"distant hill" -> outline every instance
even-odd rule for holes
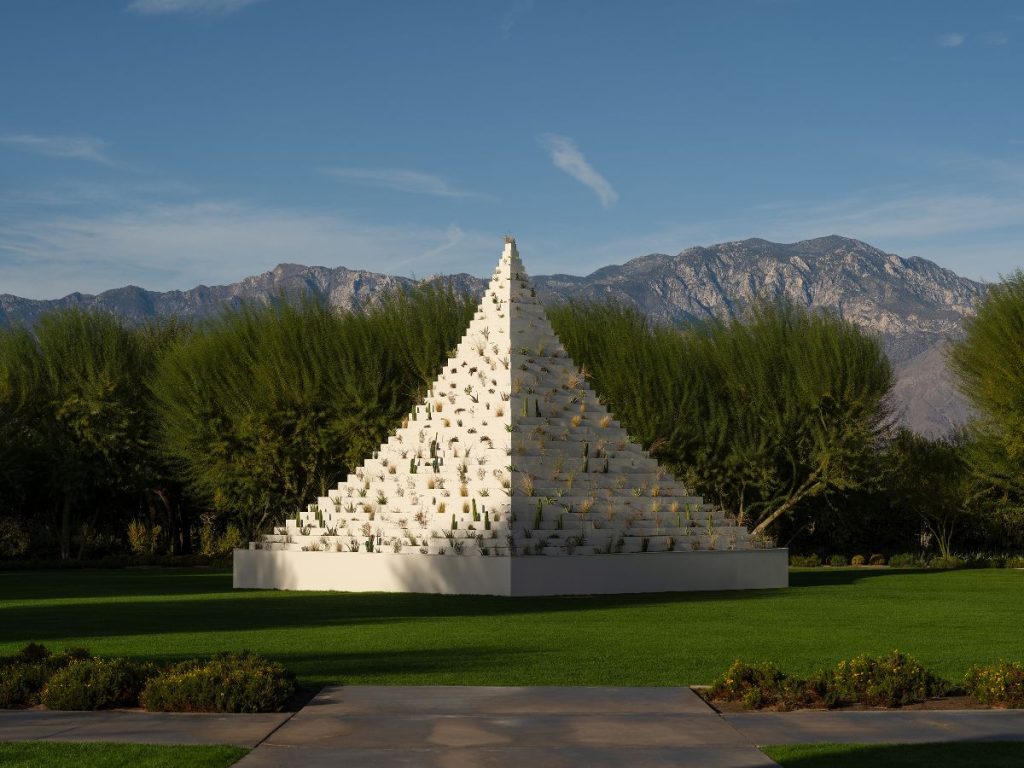
[[[638,308],[656,320],[674,322],[735,314],[755,299],[785,296],[805,306],[829,309],[879,335],[897,370],[896,404],[906,425],[925,434],[939,435],[966,422],[967,406],[955,390],[945,364],[943,346],[961,333],[964,318],[972,315],[986,287],[922,258],[901,258],[854,239],[832,236],[787,244],[754,239],[690,248],[676,255],[652,254],[603,268],[586,276],[556,275],[532,277],[540,295],[550,301],[567,298],[614,299]],[[266,302],[280,293],[307,293],[322,297],[336,307],[359,308],[391,288],[414,284],[406,278],[344,268],[281,264],[272,270],[226,286],[201,286],[185,291],[154,292],[131,286],[90,295],[76,293],[57,300],[41,301],[0,294],[0,324],[33,324],[42,313],[60,307],[107,309],[135,323],[158,317],[200,318],[246,301]],[[457,289],[480,294],[486,281],[466,274],[448,276]]]

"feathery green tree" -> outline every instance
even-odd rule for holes
[[[802,504],[837,490],[853,490],[869,485],[879,445],[891,425],[887,398],[892,386],[892,371],[879,343],[851,324],[827,313],[814,313],[785,303],[755,306],[742,317],[673,329],[649,324],[637,311],[620,306],[571,302],[549,309],[550,320],[573,358],[592,373],[597,390],[638,440],[700,492],[761,533]]]
[[[150,384],[156,403],[162,448],[194,495],[213,509],[234,519],[249,538],[326,490],[381,443],[424,390],[467,326],[476,303],[445,288],[423,287],[393,294],[361,313],[340,313],[314,300],[281,300],[264,307],[248,306],[225,313],[170,350],[157,369]]]
[[[970,428],[970,439],[965,453],[967,462],[990,504],[991,511],[1019,534],[1021,522],[1024,518],[1024,271],[1019,270],[990,288],[975,317],[966,322],[966,335],[951,348],[950,361],[961,389],[978,413]]]

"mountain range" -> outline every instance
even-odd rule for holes
[[[898,374],[893,403],[903,423],[923,434],[942,435],[965,423],[970,411],[956,390],[945,362],[945,346],[962,333],[964,319],[973,315],[986,287],[925,259],[900,257],[851,238],[832,236],[786,244],[753,239],[689,248],[675,255],[653,253],[582,276],[560,274],[532,277],[539,294],[546,302],[572,298],[603,300],[610,298],[637,308],[656,320],[675,323],[736,314],[753,300],[784,297],[808,307],[829,309],[878,335]],[[152,292],[131,285],[94,295],[74,293],[57,300],[32,300],[0,293],[0,324],[33,324],[43,313],[64,306],[112,311],[134,324],[161,317],[201,318],[247,301],[266,302],[283,292],[313,294],[340,308],[357,309],[386,291],[415,282],[411,279],[366,271],[282,263],[270,271],[225,286],[201,286],[185,291]],[[458,289],[481,295],[486,281],[464,273],[445,277]]]

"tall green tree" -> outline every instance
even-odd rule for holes
[[[703,494],[732,512],[757,532],[764,532],[800,506],[833,492],[867,487],[875,470],[878,450],[892,423],[887,399],[893,382],[890,366],[878,342],[853,325],[829,314],[810,312],[788,304],[757,305],[741,317],[675,329],[650,325],[636,311],[619,306],[570,303],[549,310],[553,325],[574,358],[591,370],[597,390],[617,413],[635,437]]]
[[[0,339],[0,418],[5,454],[13,451],[19,456],[13,463],[23,495],[21,507],[34,511],[47,507],[52,513],[51,526],[57,533],[61,558],[72,557],[72,539],[85,527],[94,528],[101,518],[138,501],[152,475],[149,415],[143,381],[151,362],[138,335],[111,315],[71,309],[44,315],[32,334],[22,328],[5,331]]]
[[[967,321],[965,337],[951,348],[950,361],[960,387],[978,414],[970,426],[971,436],[965,455],[972,472],[983,488],[993,513],[1003,517],[1005,523],[1019,535],[1024,517],[1024,272],[1019,270],[990,288],[975,317]]]
[[[326,491],[379,445],[426,387],[468,325],[475,303],[444,288],[425,287],[392,295],[364,313],[341,313],[313,300],[281,300],[264,307],[248,306],[224,314],[173,347],[162,360],[150,382],[159,421],[161,446],[190,491],[209,508],[236,521],[249,538]]]

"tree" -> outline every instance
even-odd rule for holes
[[[636,311],[619,306],[570,303],[550,309],[551,321],[573,357],[592,372],[596,389],[617,413],[635,437],[699,491],[728,510],[760,534],[807,502],[840,490],[866,488],[875,470],[878,450],[892,423],[887,398],[892,386],[892,370],[879,344],[852,324],[826,313],[814,313],[785,303],[755,306],[741,317],[674,329],[649,325]]]
[[[47,506],[52,511],[61,559],[72,557],[72,536],[84,526],[92,530],[102,517],[137,502],[152,474],[149,423],[143,380],[149,361],[138,335],[109,314],[70,309],[43,315],[33,335],[24,329],[5,330],[0,338],[0,425],[5,453],[16,455],[8,465],[8,488],[17,487],[21,509],[36,510]],[[27,521],[38,526],[41,520]]]
[[[314,300],[279,300],[267,306],[247,306],[225,313],[174,346],[162,360],[149,384],[157,411],[161,446],[190,491],[209,508],[236,521],[249,539],[327,490],[378,446],[408,410],[465,331],[475,303],[446,289],[427,287],[392,295],[364,313],[340,313]]]
[[[966,459],[972,473],[981,485],[994,513],[1004,516],[1009,524],[1019,530],[1024,513],[1024,272],[1019,270],[998,284],[991,286],[975,317],[967,321],[965,337],[951,348],[950,361],[960,388],[976,409],[977,417],[970,426],[971,439],[966,452]]]

